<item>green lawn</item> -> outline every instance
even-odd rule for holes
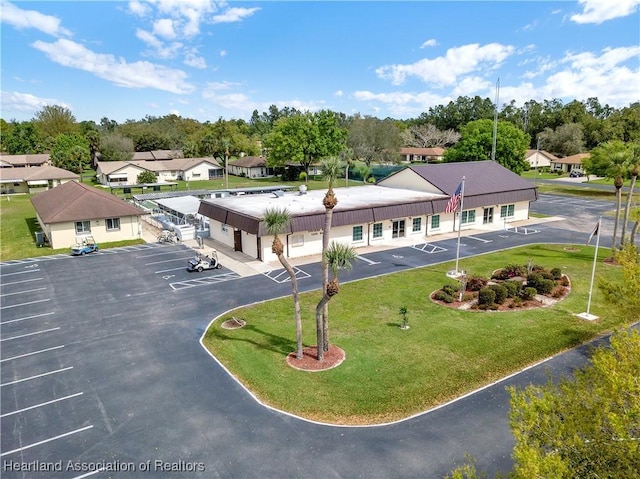
[[[594,249],[578,245],[573,253],[557,245],[541,245],[520,248],[463,260],[460,267],[474,274],[490,275],[491,271],[508,263],[526,264],[530,259],[545,267],[561,267],[572,280],[572,292],[566,299],[552,307],[529,311],[489,312],[460,311],[433,304],[428,295],[448,281],[444,274],[453,264],[444,264],[342,285],[340,294],[330,302],[330,340],[346,352],[346,361],[335,369],[313,373],[298,371],[286,365],[285,356],[295,349],[295,332],[291,299],[287,297],[229,312],[212,324],[204,338],[204,344],[223,364],[263,401],[277,408],[312,419],[343,424],[371,424],[407,417],[465,393],[565,349],[582,343],[605,331],[627,324],[604,304],[598,290],[594,289],[591,312],[602,317],[598,322],[587,322],[573,315],[585,311]],[[319,298],[318,292],[302,295],[304,346],[315,344],[314,306]],[[247,320],[245,328],[233,330],[222,329],[219,324],[233,316]],[[618,269],[600,263],[597,276],[616,277],[620,274]],[[399,308],[407,306],[410,330],[400,330]],[[599,257],[604,258],[610,252],[602,249]]]
[[[37,247],[35,239],[35,231],[40,230],[36,217],[35,210],[30,200],[30,195],[18,195],[4,196],[0,197],[0,260],[2,261],[70,252],[70,248],[58,249],[53,249],[49,247]],[[99,244],[100,249],[144,243],[143,239],[108,243]]]

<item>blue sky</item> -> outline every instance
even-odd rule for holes
[[[516,1],[426,1],[328,2],[172,0],[132,1],[0,1],[1,33],[1,118],[27,121],[47,103],[68,106],[78,121],[108,118],[121,122],[172,113],[201,121],[237,118],[249,119],[253,110],[266,111],[271,104],[313,111],[323,109],[380,117],[410,118],[462,96],[495,97],[496,81],[500,81],[500,104],[515,100],[518,106],[529,100],[561,99],[565,103],[597,96],[601,103],[620,108],[640,100],[640,0]]]

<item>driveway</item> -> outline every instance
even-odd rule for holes
[[[183,245],[151,244],[105,251],[83,257],[59,256],[4,263],[0,266],[2,285],[2,340],[0,381],[2,436],[1,440],[2,478],[155,477],[287,478],[292,477],[442,477],[470,454],[489,475],[510,469],[513,440],[508,424],[508,398],[504,386],[546,381],[546,369],[562,375],[585,363],[585,348],[576,349],[445,406],[399,423],[374,427],[338,427],[316,424],[262,407],[197,344],[209,322],[229,308],[291,293],[289,284],[278,280],[277,272],[243,277],[225,268],[193,275],[183,269],[193,252]],[[364,254],[344,279],[349,280],[452,260],[455,256],[455,238],[448,238],[423,247],[417,245]],[[558,228],[549,222],[530,234],[500,231],[481,233],[462,240],[461,257],[532,243],[585,241],[586,233]],[[301,265],[301,290],[316,289],[321,265],[316,263]]]

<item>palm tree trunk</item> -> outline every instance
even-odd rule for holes
[[[631,231],[630,238],[630,243],[635,246],[635,238],[638,228],[640,224],[640,220],[639,220],[635,222]]]
[[[621,246],[625,241],[626,232],[626,228],[629,217],[631,206],[631,202],[634,188],[637,176],[633,175],[631,179],[631,183],[628,191],[625,208],[621,234]]]
[[[617,232],[620,214],[621,202],[621,188],[616,188],[616,202],[617,202],[615,218],[613,234],[612,251],[615,251],[617,246],[616,239],[617,241]]]
[[[286,259],[283,254],[278,254],[278,259],[289,275],[291,280],[292,291],[292,295],[294,303],[294,316],[296,331],[296,359],[303,359],[302,328],[298,285],[295,271]]]
[[[326,257],[326,251],[328,250],[330,237],[330,232],[332,220],[333,208],[325,210],[325,219],[323,231],[323,249],[322,272],[322,278],[323,292],[326,293],[329,280],[329,268],[328,261]],[[328,302],[326,302],[323,307],[322,322],[322,335],[323,341],[322,345],[324,351],[329,351],[329,334],[328,336],[329,323]]]
[[[323,332],[322,328],[323,322],[323,312],[327,306],[330,299],[326,289],[324,289],[322,298],[316,307],[316,322],[318,329],[317,333],[318,333],[317,359],[319,361],[323,360],[325,351],[324,347],[321,347],[320,338]]]

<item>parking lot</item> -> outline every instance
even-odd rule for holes
[[[473,433],[469,433],[465,402],[392,426],[372,428],[335,428],[308,423],[261,407],[197,343],[211,319],[232,307],[290,294],[288,275],[279,269],[244,277],[226,267],[195,273],[186,272],[186,263],[196,253],[184,245],[148,244],[73,257],[62,255],[1,263],[0,376],[3,478],[153,477],[295,477],[317,471],[344,477],[416,476],[425,471],[445,473],[468,452],[483,459],[482,467],[489,471],[510,464],[508,423],[502,403],[486,402],[492,406],[481,421],[477,415]],[[452,237],[385,250],[361,252],[354,262],[354,269],[341,274],[342,282],[453,260],[458,242]],[[596,212],[611,206],[584,202],[571,207],[585,207],[590,215],[579,230],[557,228],[559,222],[538,225],[532,235],[500,230],[475,232],[461,238],[460,257],[536,242],[585,242]],[[296,265],[301,292],[319,287],[320,264],[316,262]],[[8,469],[6,464],[58,467],[62,469],[21,471]],[[158,469],[156,461],[176,466],[174,472]],[[503,388],[491,394],[502,398]]]

